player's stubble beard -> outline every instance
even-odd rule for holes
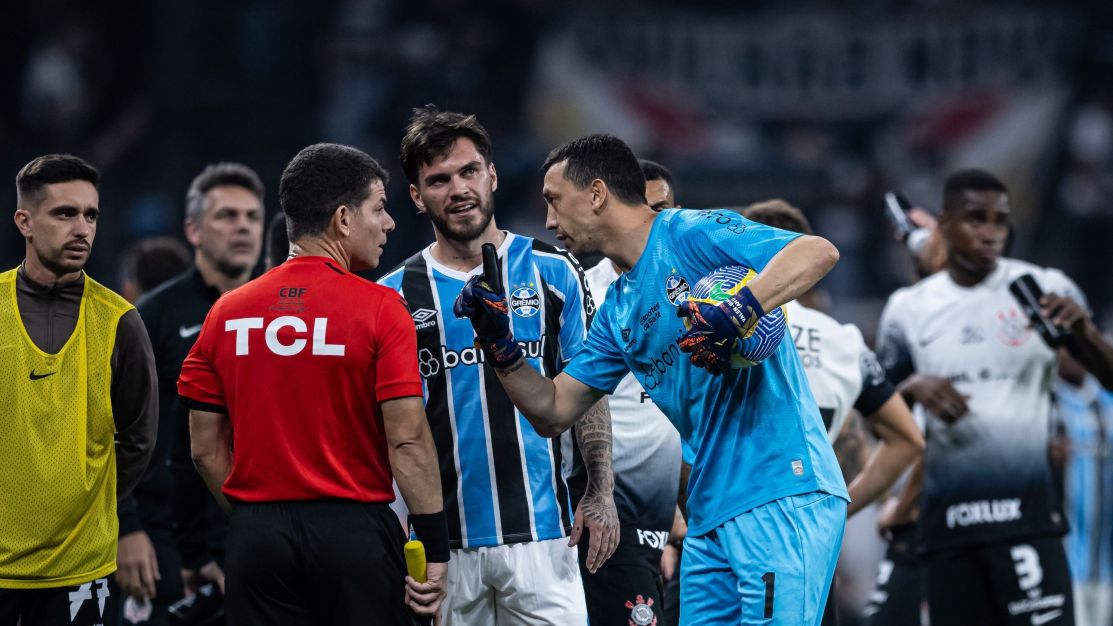
[[[453,227],[447,218],[447,211],[443,218],[432,211],[427,212],[437,232],[449,239],[460,242],[469,242],[478,238],[486,229],[493,219],[494,205],[493,194],[484,199],[477,199],[477,205],[480,211],[480,218],[478,222],[460,227]]]

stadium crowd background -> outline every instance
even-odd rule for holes
[[[893,240],[880,208],[882,192],[899,188],[917,205],[938,212],[945,173],[969,165],[993,171],[1008,185],[1017,227],[1011,256],[1062,269],[1078,281],[1102,327],[1113,325],[1113,245],[1113,83],[1113,5],[1101,1],[971,3],[947,0],[852,2],[611,2],[322,0],[80,3],[48,1],[9,4],[0,23],[0,81],[8,88],[0,106],[0,169],[12,173],[37,154],[71,151],[101,169],[103,218],[88,272],[112,288],[121,286],[122,250],[149,236],[181,237],[185,188],[207,162],[235,159],[254,167],[267,185],[267,217],[277,210],[277,174],[297,149],[319,140],[353,144],[381,160],[394,174],[387,192],[397,224],[377,274],[384,273],[433,237],[428,221],[412,209],[396,162],[398,138],[412,107],[428,102],[479,115],[493,135],[500,178],[497,213],[504,228],[552,240],[544,230],[539,167],[548,149],[572,137],[602,130],[620,136],[640,155],[666,164],[677,176],[678,197],[685,206],[739,205],[779,196],[804,209],[818,232],[837,245],[843,260],[821,285],[833,296],[832,314],[873,334],[884,299],[912,275],[907,255]],[[0,267],[15,267],[24,252],[17,230],[0,228]],[[0,196],[0,212],[14,211],[14,185]],[[866,550],[862,570],[869,573],[878,556]],[[866,574],[859,596],[873,584]]]

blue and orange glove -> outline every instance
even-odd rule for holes
[[[677,308],[677,315],[688,320],[689,328],[677,341],[681,351],[691,354],[690,359],[693,364],[707,370],[714,375],[719,375],[731,369],[732,356],[736,350],[740,340],[749,337],[765,312],[748,287],[743,287],[737,294],[717,304],[692,300],[681,301]]]
[[[466,317],[470,319],[476,335],[475,346],[485,352],[492,365],[497,368],[510,366],[524,355],[521,347],[514,338],[510,328],[509,307],[505,294],[501,289],[494,291],[482,275],[475,275],[468,280],[454,303],[453,311],[457,318]]]

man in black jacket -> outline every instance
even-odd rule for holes
[[[133,498],[121,504],[117,582],[134,601],[123,613],[134,623],[165,624],[167,606],[182,596],[184,585],[194,590],[206,583],[215,584],[223,592],[224,577],[222,569],[224,535],[227,521],[191,464],[187,411],[179,406],[176,384],[182,365],[212,304],[220,295],[249,281],[259,257],[262,243],[264,186],[254,170],[238,163],[218,163],[207,167],[192,182],[186,196],[185,236],[194,249],[194,267],[146,295],[137,304],[151,338],[158,370],[161,425],[153,460]]]

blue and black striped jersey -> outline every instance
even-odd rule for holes
[[[471,548],[565,537],[571,525],[572,507],[561,467],[571,461],[562,457],[558,439],[542,438],[512,404],[480,350],[474,347],[474,333],[470,321],[453,316],[453,304],[470,275],[482,271],[479,266],[470,273],[459,272],[437,262],[426,248],[383,277],[379,282],[402,293],[408,304],[418,332],[419,363],[425,386],[426,410],[437,449],[452,548]],[[508,233],[499,250],[501,271],[511,310],[512,329],[532,365],[548,377],[554,377],[582,346],[594,307],[581,268],[571,254],[531,238]]]

